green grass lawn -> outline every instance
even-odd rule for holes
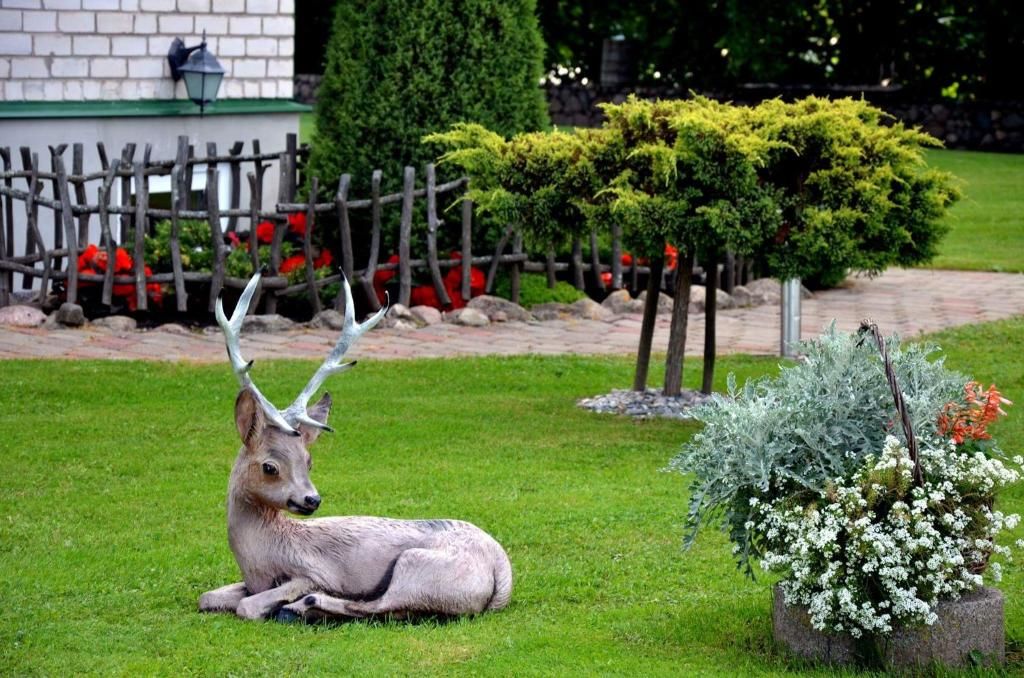
[[[930,164],[954,174],[961,180],[963,199],[953,206],[946,219],[952,229],[940,246],[940,253],[931,265],[935,268],[1024,272],[1024,156],[1020,155],[944,150],[929,151],[927,159]]]
[[[723,536],[706,532],[688,554],[680,549],[687,479],[659,471],[693,430],[693,424],[665,421],[638,422],[576,409],[574,400],[629,384],[632,364],[627,358],[519,358],[365,363],[329,384],[337,402],[331,421],[339,431],[316,444],[313,479],[324,499],[322,514],[375,514],[399,517],[460,517],[489,530],[508,550],[517,576],[512,604],[507,610],[445,624],[353,623],[328,628],[255,622],[195,612],[199,593],[239,579],[225,534],[225,487],[238,443],[231,417],[236,385],[227,367],[107,362],[7,361],[0,363],[0,591],[0,675],[132,674],[569,675],[647,675],[832,674],[789,659],[771,641],[769,582],[749,582],[735,569]],[[1009,398],[1024,403],[1024,362],[1018,349],[1024,318],[947,332],[936,337],[948,352],[950,366],[999,383]],[[255,369],[255,378],[273,400],[288,402],[315,367],[303,362],[263,361]],[[1016,649],[1024,639],[1024,571],[1011,564],[1005,582],[1008,638]],[[774,359],[721,358],[719,376],[735,370],[741,378],[776,370]],[[1022,450],[1024,415],[1017,406],[997,430],[1008,450]],[[1006,494],[1003,509],[1024,511],[1024,494],[1019,487]],[[693,386],[700,368],[691,360],[688,379]],[[1024,669],[1019,653],[1011,668]]]

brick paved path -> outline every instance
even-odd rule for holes
[[[896,332],[905,337],[958,325],[1024,315],[1024,275],[991,273],[892,269],[876,279],[852,278],[843,288],[822,292],[802,302],[803,337],[813,337],[835,317],[841,329],[854,330],[864,316],[875,319],[885,333]],[[478,328],[442,324],[416,330],[376,330],[365,336],[350,354],[352,358],[393,359],[479,355],[544,354],[603,354],[630,355],[635,353],[640,327],[640,315],[624,315],[611,322],[572,320],[529,323],[509,322]],[[224,362],[224,346],[219,332],[178,334],[153,331],[116,335],[102,329],[52,330],[0,327],[0,358],[134,359],[203,362]],[[718,322],[718,353],[778,354],[779,345],[779,308],[774,306],[719,311]],[[323,358],[338,336],[330,330],[298,330],[279,334],[245,335],[242,352],[249,358]],[[686,353],[698,354],[702,352],[704,314],[691,314]],[[666,350],[669,315],[658,317],[654,350]]]

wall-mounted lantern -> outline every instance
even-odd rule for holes
[[[175,38],[167,55],[173,79],[177,81],[184,77],[188,97],[199,106],[201,116],[205,105],[215,102],[225,71],[212,53],[208,50],[204,30],[202,42],[198,45],[188,48],[180,38]]]

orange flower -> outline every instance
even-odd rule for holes
[[[950,436],[957,444],[961,444],[966,440],[989,440],[991,436],[987,430],[987,426],[1006,414],[1000,405],[1013,403],[1003,397],[993,384],[986,390],[975,381],[969,381],[964,388],[966,406],[956,403],[948,403],[939,415],[938,424],[940,434]]]

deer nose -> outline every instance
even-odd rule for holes
[[[309,495],[304,498],[305,503],[308,508],[314,509],[318,508],[321,503],[321,499],[319,495],[313,494],[315,495]]]

